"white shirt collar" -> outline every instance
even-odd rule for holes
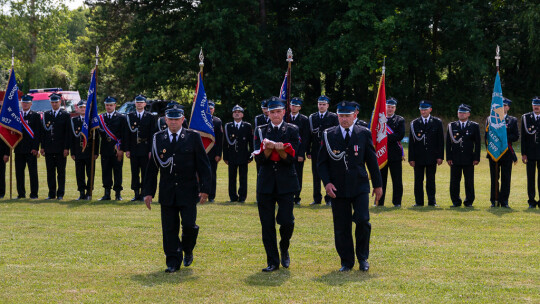
[[[294,119],[298,116],[299,113],[298,113],[295,115],[291,113],[291,118]]]
[[[322,113],[319,111],[318,114],[320,118],[321,114],[323,117],[325,115],[327,111],[326,111]]]
[[[540,117],[540,114],[538,114],[538,115],[533,112],[533,113],[535,117],[535,119],[539,119],[537,118]]]
[[[276,126],[277,125],[274,125],[271,121],[271,124],[273,128],[276,127],[279,129],[279,127],[280,129],[283,124],[283,119],[280,124]]]
[[[236,127],[240,125],[241,125],[242,121],[242,120],[239,122],[233,121],[235,126]]]
[[[426,121],[430,121],[429,120],[431,116],[429,114],[427,118],[425,118],[421,116],[422,120],[422,122]]]
[[[168,133],[169,135],[170,141],[172,141],[173,137],[171,130],[168,127],[167,131],[168,129]],[[176,131],[177,136],[177,140],[179,140],[182,129],[182,126],[177,133]]]
[[[346,135],[346,131],[345,128],[344,128],[340,125],[339,125],[344,139]],[[352,130],[354,126],[354,124],[350,127],[349,128],[349,135],[352,136]]]
[[[390,115],[392,116],[387,116],[388,120],[390,118],[392,118],[396,115],[394,114]]]

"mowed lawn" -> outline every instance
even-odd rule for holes
[[[159,205],[155,204],[150,212],[141,202],[131,203],[129,162],[124,162],[124,202],[77,201],[73,161],[68,159],[68,180],[65,201],[0,200],[0,303],[74,303],[350,303],[540,303],[540,209],[529,210],[527,203],[525,166],[519,163],[513,169],[510,210],[489,208],[489,171],[487,159],[483,158],[475,173],[476,199],[473,208],[451,209],[449,197],[449,167],[445,163],[437,170],[437,201],[440,207],[414,208],[412,169],[404,163],[404,199],[402,209],[392,208],[389,197],[385,207],[371,207],[371,222],[372,226],[370,268],[368,273],[358,272],[358,264],[351,273],[338,273],[340,263],[334,245],[331,209],[325,206],[311,207],[311,165],[306,163],[301,206],[295,208],[296,227],[291,244],[291,267],[268,274],[260,271],[266,264],[255,198],[255,165],[251,164],[249,170],[249,196],[246,204],[228,203],[226,165],[221,162],[218,168],[218,192],[216,202],[202,205],[198,210],[198,224],[201,228],[193,264],[172,275],[164,273],[165,261],[163,254]],[[39,158],[40,199],[47,196],[44,158]],[[97,161],[95,200],[102,196],[100,165]],[[17,195],[13,184],[13,197]]]

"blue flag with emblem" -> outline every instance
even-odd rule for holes
[[[286,75],[285,76],[280,90],[280,95],[279,95],[281,99],[286,100],[287,100],[287,88],[288,72],[284,74]]]
[[[19,92],[14,69],[12,67],[10,74],[7,87],[5,93],[2,108],[0,112],[0,136],[5,143],[12,149],[17,145],[22,138],[22,125],[19,107]]]
[[[97,108],[97,103],[96,80],[96,74],[97,70],[93,68],[91,76],[91,81],[89,89],[85,113],[85,117],[82,128],[81,133],[83,137],[83,152],[87,145],[88,140],[89,136],[89,132],[99,127],[99,122]]]
[[[202,141],[207,154],[214,145],[215,141],[214,125],[213,125],[212,116],[208,107],[208,102],[203,83],[202,73],[198,73],[198,80],[194,100],[192,107],[191,117],[189,125],[189,129],[196,131],[201,135]]]
[[[501,158],[508,149],[508,145],[507,136],[505,115],[503,105],[503,99],[499,73],[497,72],[492,96],[490,116],[488,122],[487,151],[489,156],[496,162]]]

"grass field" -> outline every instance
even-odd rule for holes
[[[511,210],[489,208],[489,172],[487,160],[483,158],[475,173],[476,199],[473,208],[450,209],[448,190],[449,170],[446,164],[439,167],[437,174],[437,201],[440,207],[414,208],[412,168],[404,166],[404,193],[403,208],[397,209],[388,206],[371,208],[372,235],[371,240],[370,271],[364,274],[356,269],[349,273],[339,273],[340,262],[334,247],[331,211],[327,206],[311,207],[311,183],[310,164],[306,163],[302,205],[295,209],[296,229],[291,242],[291,268],[268,274],[260,272],[266,265],[255,198],[255,166],[250,165],[249,193],[246,205],[228,203],[226,166],[220,162],[218,176],[218,193],[216,202],[199,206],[198,223],[201,228],[193,265],[171,275],[164,273],[165,265],[162,244],[159,205],[148,211],[141,202],[131,203],[132,191],[124,190],[124,202],[77,201],[73,161],[69,158],[67,190],[64,201],[0,200],[0,303],[73,303],[169,303],[174,302],[197,303],[366,303],[540,303],[540,209],[527,210],[525,166],[521,163],[514,167],[510,202]],[[40,199],[47,195],[44,159],[40,157]],[[98,166],[94,198],[102,197],[101,174]],[[129,164],[124,163],[124,188],[129,189]]]

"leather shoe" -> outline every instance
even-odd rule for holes
[[[366,261],[368,260],[362,260],[359,262],[360,266],[359,268],[360,270],[365,272],[369,270],[369,266],[370,267],[368,262]]]
[[[449,207],[451,208],[458,208],[462,206],[460,205],[454,204]]]
[[[341,272],[347,272],[351,271],[351,268],[344,266],[343,266],[338,270]]]
[[[216,200],[214,199],[209,199],[208,202],[214,202]]]
[[[510,208],[508,204],[501,204],[501,207],[504,208]]]
[[[284,252],[286,253],[282,253],[281,261],[281,265],[285,268],[289,268],[290,264],[290,257],[288,251]]]
[[[57,200],[63,200],[63,196],[59,196],[58,195]]]
[[[434,207],[438,207],[439,205],[435,203],[431,204],[428,204],[428,206]]]
[[[38,197],[36,196],[30,196],[30,199],[38,199]]]
[[[262,272],[271,272],[275,271],[279,269],[279,266],[270,265],[267,267],[262,269]]]
[[[50,196],[45,199],[47,200],[51,200],[56,198],[54,197],[50,197]]]
[[[123,199],[120,194],[118,194],[115,196],[115,200],[118,201],[122,201]]]
[[[174,267],[170,266],[172,267],[166,267],[168,268],[164,271],[167,273],[173,273],[179,270],[179,267]]]
[[[106,201],[111,200],[111,197],[107,195],[105,195],[98,200],[102,201]]]
[[[401,206],[401,204],[397,204],[393,206],[396,208],[400,208]]]
[[[26,197],[24,196],[17,196],[16,199],[23,199]]]
[[[321,204],[321,202],[317,202],[313,201],[314,202],[310,203],[310,205],[314,205]]]
[[[190,254],[185,254],[183,261],[184,266],[187,267],[191,265],[193,261],[193,255],[192,253]]]
[[[241,204],[245,203],[245,200],[239,200],[238,203],[242,203]]]
[[[425,205],[415,204],[414,203],[413,207],[422,207]]]
[[[529,205],[528,209],[529,208],[530,209],[534,209],[535,207],[535,205]]]
[[[489,207],[493,208],[497,207],[497,206],[495,202],[491,202],[491,206]]]

